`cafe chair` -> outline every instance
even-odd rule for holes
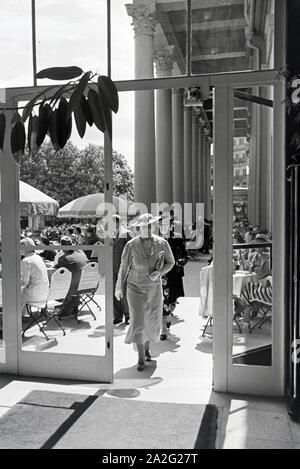
[[[209,316],[207,319],[207,321],[205,325],[203,330],[202,337],[205,337],[206,333],[208,327],[213,327],[213,316]]]
[[[78,289],[78,298],[79,302],[78,309],[78,313],[85,307],[87,307],[94,320],[97,320],[91,308],[89,303],[93,303],[97,307],[100,312],[101,308],[95,299],[95,294],[97,290],[99,283],[100,279],[100,275],[98,269],[98,262],[90,262],[85,266],[83,267],[79,284]]]
[[[263,325],[267,322],[272,320],[272,282],[268,279],[265,280],[267,281],[257,282],[254,284],[254,288],[251,289],[251,293],[249,297],[249,302],[251,306],[252,310],[252,317],[255,316],[256,322],[252,326],[249,322],[249,333],[252,333],[253,330],[257,328],[261,329]]]
[[[62,331],[64,336],[66,334],[64,329],[60,323],[58,317],[61,311],[71,284],[72,274],[68,269],[63,267],[56,270],[51,277],[48,296],[46,302],[38,304],[36,303],[26,304],[26,309],[31,321],[22,332],[22,336],[25,337],[25,332],[35,324],[39,327],[40,332],[45,336],[46,340],[50,340],[44,330],[47,324],[53,319]]]
[[[239,319],[242,315],[244,311],[244,306],[242,302],[237,296],[233,295],[233,316],[232,321],[233,319],[233,325],[237,325],[239,333],[242,334],[243,332],[241,327],[239,323]],[[203,330],[202,337],[205,337],[208,327],[212,327],[213,325],[213,318],[212,314],[209,314],[205,325]]]
[[[250,335],[256,328],[262,329],[262,327],[265,323],[269,321],[271,322],[272,320],[272,302],[265,301],[263,300],[256,299],[251,301],[251,305],[254,311],[257,313],[256,322],[251,326],[250,322],[249,325],[249,331]]]
[[[192,261],[198,261],[200,260],[202,256],[201,255],[200,250],[203,246],[204,242],[204,238],[202,233],[197,235],[194,237],[196,238],[191,240],[186,243],[186,247],[188,254],[188,259]]]

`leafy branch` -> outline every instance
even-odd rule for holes
[[[6,127],[6,118],[5,111],[10,110],[14,111],[11,121],[10,147],[15,162],[19,164],[24,154],[26,141],[32,156],[36,155],[45,139],[47,134],[55,150],[58,151],[64,147],[70,138],[72,130],[72,115],[80,138],[84,138],[87,123],[90,126],[94,125],[102,132],[108,131],[112,136],[112,124],[111,111],[117,114],[119,106],[118,92],[114,83],[109,77],[92,73],[91,71],[85,72],[80,68],[75,66],[69,67],[56,67],[44,69],[35,75],[39,79],[64,80],[70,81],[58,87],[54,85],[49,86],[37,94],[23,107],[9,108],[0,109],[0,145],[0,149],[3,150]],[[27,128],[25,125],[28,119]],[[22,115],[18,112],[22,110]],[[38,108],[38,112],[34,109]]]

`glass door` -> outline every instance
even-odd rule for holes
[[[85,192],[89,198],[85,167],[94,165],[93,173],[98,184],[97,191],[93,185],[90,196],[97,192],[104,203],[100,204],[103,210],[112,197],[111,170],[111,138],[107,135],[96,145],[91,144],[92,135],[87,135],[83,148],[79,148],[77,142],[71,140],[62,151],[55,152],[50,142],[45,141],[37,154],[27,153],[19,166],[15,163],[7,140],[1,162],[1,175],[5,174],[1,188],[2,243],[1,241],[3,302],[2,306],[3,328],[1,347],[1,371],[24,375],[105,382],[113,381],[112,299],[112,242],[109,236],[104,236],[98,225],[99,214],[91,199],[90,206],[85,213],[81,206],[76,204],[76,199]],[[38,290],[40,297],[42,293],[41,279],[50,284],[50,292],[33,302],[27,273],[33,266],[40,271]],[[65,214],[63,206],[68,203],[71,210]],[[62,270],[68,277],[63,280],[59,276]],[[61,302],[64,298],[68,299],[61,310]],[[55,190],[61,193],[61,198],[55,197]],[[80,272],[72,267],[80,264]],[[80,238],[77,229],[82,232]]]
[[[216,86],[214,100],[215,177],[214,290],[214,383],[216,391],[247,393],[266,395],[284,395],[284,319],[283,312],[284,290],[283,286],[284,272],[284,232],[283,228],[284,204],[284,91],[283,82],[273,82],[247,83]]]

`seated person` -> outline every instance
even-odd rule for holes
[[[96,232],[96,226],[92,225],[90,225],[86,228],[86,232],[85,245],[93,245],[100,241],[100,239]],[[92,258],[92,255],[93,251],[85,251],[87,257],[92,260],[96,260],[97,262],[97,258]]]
[[[256,274],[257,280],[263,279],[271,274],[270,269],[270,256],[268,248],[264,248],[260,247],[261,248],[255,248],[249,253],[248,260],[249,267],[250,271]],[[258,234],[255,238],[255,243],[264,243],[269,242],[268,238],[262,234]]]
[[[21,294],[22,314],[25,314],[26,310],[25,305],[27,304],[39,306],[42,303],[46,303],[49,291],[49,284],[47,272],[45,264],[42,258],[33,250],[24,249],[24,247],[34,247],[36,243],[30,238],[26,237],[20,240],[21,250],[21,256],[23,257],[21,261]]]
[[[43,259],[44,261],[48,261],[53,262],[57,253],[55,250],[48,250],[46,249],[39,254]],[[41,235],[41,244],[48,246],[50,245],[50,242],[48,238]]]
[[[82,250],[77,250],[73,248],[62,253],[59,257],[56,262],[55,267],[59,268],[64,267],[71,271],[72,275],[71,284],[64,303],[60,316],[64,316],[72,314],[77,315],[78,313],[78,294],[77,296],[78,286],[80,281],[82,269],[89,262],[85,254]],[[66,236],[62,236],[60,242],[62,246],[72,246],[72,240]]]
[[[72,240],[72,244],[75,244],[76,242],[76,233],[75,235],[74,230],[72,227],[68,227],[70,228],[67,228],[67,233],[66,233],[68,237]]]
[[[84,245],[85,243],[85,237],[80,226],[76,226],[75,229],[76,240],[76,244],[80,245]]]

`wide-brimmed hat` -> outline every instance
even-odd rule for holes
[[[155,217],[151,214],[147,213],[140,215],[138,219],[134,222],[133,222],[131,226],[134,227],[148,226],[149,225],[157,222],[161,219],[160,218],[159,216]]]
[[[61,246],[62,245],[72,245],[72,241],[70,237],[66,236],[62,236],[60,239]]]
[[[21,245],[24,246],[28,247],[35,246],[35,244],[34,240],[29,237],[24,237],[26,238],[22,238],[20,242]]]

